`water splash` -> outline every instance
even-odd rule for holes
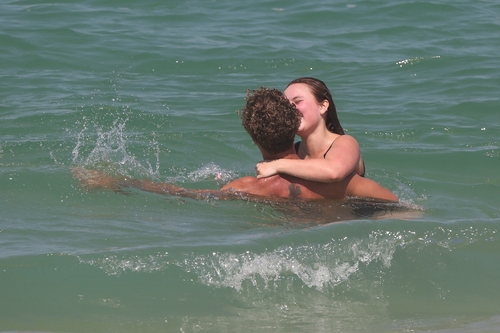
[[[150,273],[164,270],[170,263],[168,257],[168,252],[163,253],[158,253],[146,256],[133,255],[129,256],[109,255],[102,257],[91,259],[86,259],[80,256],[76,256],[81,264],[85,264],[97,267],[104,271],[107,275],[114,276],[118,276],[127,271],[136,272]]]
[[[197,253],[181,251],[181,253],[157,251],[140,255],[123,253],[91,254],[77,257],[80,263],[97,267],[110,276],[119,276],[124,273],[139,274],[161,272],[168,275],[174,267],[197,277],[197,282],[209,288],[224,288],[231,289],[243,295],[264,295],[270,291],[279,293],[288,292],[294,288],[306,288],[326,294],[350,292],[372,295],[373,286],[382,285],[388,276],[401,275],[408,267],[410,261],[422,261],[432,257],[436,265],[447,266],[449,258],[440,255],[470,247],[473,252],[478,250],[485,251],[496,246],[498,239],[497,230],[486,227],[457,226],[456,227],[437,225],[431,230],[407,231],[373,230],[365,237],[340,237],[321,244],[308,243],[296,246],[285,245],[259,253],[251,250],[240,252],[233,250],[227,252]],[[395,255],[402,250],[402,255]],[[180,273],[174,270],[176,276]]]
[[[149,150],[153,150],[155,162],[153,166],[148,159],[142,164],[129,150],[128,143],[130,140],[125,130],[127,119],[115,119],[110,129],[105,129],[101,126],[96,126],[93,130],[85,121],[84,128],[76,135],[77,142],[72,151],[72,163],[87,168],[105,170],[112,174],[119,174],[127,176],[137,176],[155,178],[159,178],[160,160],[160,150],[159,143],[154,139],[147,143]],[[91,133],[95,131],[95,136]]]
[[[198,182],[208,180],[215,180],[219,183],[224,184],[236,178],[236,174],[232,171],[224,169],[212,162],[205,165],[194,171],[187,174],[188,181]]]
[[[101,170],[113,175],[120,175],[130,177],[142,177],[160,181],[160,144],[157,140],[154,132],[147,134],[153,138],[142,138],[131,137],[126,130],[127,119],[114,119],[113,124],[109,128],[99,125],[89,125],[89,121],[84,119],[83,129],[76,136],[76,144],[72,151],[72,163],[85,168]],[[184,170],[173,170],[176,176],[170,177],[165,181],[174,183],[214,181],[220,186],[236,178],[236,173],[230,170],[226,170],[211,162],[194,171],[188,172]],[[131,151],[142,145],[147,147],[141,151],[149,152],[149,155],[136,157]],[[130,142],[138,143],[132,147],[129,146]]]
[[[425,57],[418,57],[406,59],[396,62],[397,66],[398,64],[400,68],[401,67],[408,65],[413,65],[420,62],[435,59],[439,59],[442,57],[438,55],[437,56]]]
[[[257,288],[272,289],[284,279],[297,278],[309,288],[314,288],[320,291],[328,287],[335,287],[362,273],[362,269],[373,263],[378,263],[384,268],[390,267],[393,255],[397,248],[405,245],[402,235],[394,234],[380,235],[374,232],[366,239],[353,239],[333,240],[326,244],[305,245],[297,247],[285,246],[272,251],[260,254],[247,252],[241,254],[225,253],[213,253],[209,255],[185,259],[179,266],[190,272],[195,272],[203,284],[216,287],[229,287],[241,292],[246,282]]]

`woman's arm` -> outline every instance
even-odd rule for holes
[[[346,135],[342,135],[336,139],[334,143],[324,158],[310,158],[302,160],[298,159],[280,159],[272,161],[257,163],[256,168],[257,178],[268,177],[280,173],[286,174],[308,180],[327,183],[340,181],[350,174],[355,170],[357,171],[361,156],[359,146],[357,142],[352,136]]]

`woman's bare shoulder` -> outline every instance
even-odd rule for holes
[[[346,134],[342,135],[340,135],[335,139],[334,144],[335,145],[354,145],[359,146],[358,142],[357,141],[353,136]]]

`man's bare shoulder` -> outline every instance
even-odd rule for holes
[[[272,175],[274,176],[263,178],[258,178],[249,176],[241,178],[231,182],[222,188],[221,191],[243,192],[255,195],[269,197],[276,197],[294,199],[320,199],[329,198],[331,195],[324,193],[327,188],[327,184],[315,183],[285,175]]]
[[[243,192],[256,195],[263,196],[271,196],[288,197],[288,188],[289,182],[285,181],[282,177],[276,175],[270,177],[258,179],[255,177],[248,176],[237,179],[229,183],[222,188],[221,187],[221,191],[232,191]]]
[[[221,188],[222,191],[228,190],[239,191],[244,191],[244,189],[248,187],[253,185],[257,180],[255,177],[247,176],[246,177],[242,177],[232,181]]]

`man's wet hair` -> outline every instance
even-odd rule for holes
[[[239,112],[242,119],[242,124],[255,143],[270,153],[280,153],[289,149],[293,142],[301,120],[301,114],[282,92],[276,89],[261,87],[260,89],[254,90],[248,90],[246,96],[246,106]]]

